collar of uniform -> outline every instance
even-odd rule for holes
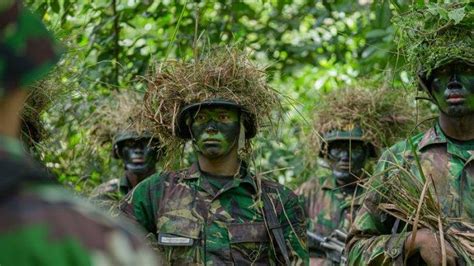
[[[418,151],[420,151],[426,147],[431,145],[438,144],[445,144],[447,143],[447,139],[443,132],[441,130],[437,122],[436,125],[428,130],[429,131],[425,132],[421,140],[418,145]]]
[[[443,144],[447,145],[447,152],[452,155],[454,155],[460,158],[465,161],[469,161],[473,160],[473,153],[469,151],[462,148],[462,145],[454,143],[448,139],[444,133],[441,129],[438,122],[434,127],[430,128],[424,135],[418,146],[418,150],[420,151],[426,147],[431,145],[438,144]]]
[[[324,180],[322,185],[322,189],[325,190],[333,190],[337,189],[335,179],[330,176],[326,176],[325,178],[324,176]]]
[[[2,135],[0,135],[0,154],[5,154],[8,156],[13,156],[19,158],[25,157],[26,153],[22,143],[16,138],[11,137]]]
[[[119,191],[124,194],[127,194],[132,188],[130,182],[128,180],[126,175],[123,175],[119,180]]]
[[[250,184],[250,185],[255,193],[258,191],[254,176],[254,175],[249,172],[251,171],[248,171],[247,163],[243,161],[240,169],[240,173],[233,178],[235,179],[239,179],[241,183],[245,183]],[[183,178],[184,179],[197,179],[203,175],[204,175],[201,171],[198,162],[194,162],[191,167],[189,167],[186,174]]]

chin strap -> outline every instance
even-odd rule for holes
[[[242,113],[240,116],[240,129],[238,143],[238,152],[239,158],[243,158],[243,156],[245,152],[245,143],[246,145],[245,133],[244,118]]]

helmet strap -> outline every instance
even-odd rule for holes
[[[241,158],[245,151],[245,146],[246,142],[245,135],[244,116],[242,113],[240,116],[240,129],[238,143],[238,154]]]

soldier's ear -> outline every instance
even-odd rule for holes
[[[120,159],[121,156],[120,155],[119,147],[118,144],[114,144],[112,150],[112,155],[114,159]]]
[[[424,73],[418,72],[417,75],[417,80],[419,88],[419,89],[424,90],[430,94],[431,96],[430,87],[430,83],[429,79]]]

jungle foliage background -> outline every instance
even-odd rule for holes
[[[27,5],[37,12],[62,41],[66,52],[53,77],[53,86],[61,86],[63,93],[53,98],[54,104],[42,117],[50,134],[41,144],[38,155],[59,177],[61,182],[77,190],[86,192],[102,181],[122,175],[122,165],[111,157],[111,143],[90,146],[90,129],[87,122],[97,105],[114,91],[133,90],[146,90],[140,78],[146,74],[151,63],[169,58],[191,59],[196,51],[213,45],[230,44],[248,48],[258,62],[268,66],[269,82],[288,97],[283,99],[284,119],[278,129],[260,134],[256,141],[255,161],[260,171],[269,172],[269,176],[291,186],[298,185],[316,172],[307,162],[316,159],[306,153],[305,133],[310,126],[311,112],[319,93],[343,87],[365,78],[388,85],[405,93],[409,92],[412,78],[397,67],[403,64],[403,59],[398,56],[391,19],[394,12],[404,12],[410,4],[423,5],[427,1],[395,0],[324,0],[320,1],[308,0],[211,0],[205,1],[161,0],[27,0]]]

